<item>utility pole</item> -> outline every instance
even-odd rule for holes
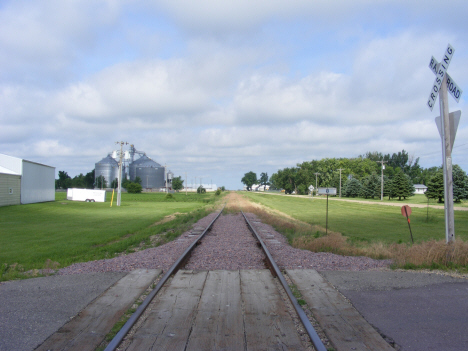
[[[338,169],[340,172],[340,183],[339,194],[340,199],[341,197],[341,171],[345,169],[340,169],[342,168]]]
[[[317,182],[317,176],[321,174],[322,173],[315,172],[317,173],[314,173],[316,177],[316,185],[315,190],[316,188],[316,195],[318,191]]]
[[[383,171],[385,168],[384,162],[385,163],[387,163],[387,161],[383,161],[383,159],[380,161],[376,161],[377,163],[381,163],[381,201],[383,201],[383,197],[384,185]]]
[[[122,175],[122,171],[123,151],[123,145],[127,145],[129,143],[127,142],[119,141],[121,142],[116,142],[116,144],[120,144],[120,151],[119,164],[118,183],[117,205],[118,206],[120,206],[121,202],[121,189]]]
[[[165,180],[166,194],[168,193],[168,188],[167,173],[167,167],[170,166],[165,164],[164,166],[165,168]]]

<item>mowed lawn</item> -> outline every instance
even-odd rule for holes
[[[401,207],[366,204],[352,202],[328,200],[328,230],[339,232],[348,237],[353,241],[394,243],[411,242],[407,220],[401,214]],[[271,195],[259,193],[243,192],[248,198],[289,215],[299,220],[312,224],[319,225],[325,228],[326,222],[326,207],[327,201],[323,199],[314,199],[291,196],[285,196]],[[415,242],[445,239],[445,233],[444,210],[429,208],[429,217],[426,208],[413,208],[410,219],[413,235]],[[468,211],[455,211],[455,236],[468,241]],[[411,198],[401,204],[411,204]]]
[[[214,194],[193,194],[186,196],[182,194],[174,194],[175,200],[165,200],[165,194],[122,194],[122,204],[118,208],[115,203],[110,207],[111,196],[107,193],[107,203],[91,203],[67,201],[65,193],[57,193],[56,202],[0,207],[0,265],[17,263],[23,266],[25,270],[36,268],[42,268],[48,259],[60,263],[61,267],[76,262],[111,257],[116,253],[121,252],[166,229],[170,224],[151,226],[166,216],[176,213],[185,214],[197,210],[201,210],[214,200]],[[182,215],[178,215],[179,221],[189,221]]]

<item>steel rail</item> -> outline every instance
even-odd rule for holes
[[[310,322],[304,311],[297,301],[287,283],[279,268],[275,262],[266,246],[245,215],[241,210],[241,212],[250,229],[260,244],[267,258],[268,263],[273,269],[276,275],[280,281],[296,311],[310,338],[314,346],[317,351],[327,351],[320,338]]]
[[[184,252],[170,268],[157,284],[156,286],[137,309],[131,316],[124,325],[107,346],[104,351],[115,351],[125,336],[130,330],[146,309],[153,299],[169,278],[173,274],[179,269],[179,267],[185,260],[189,255],[193,249],[203,237],[211,228],[213,224],[218,218],[224,209],[225,204],[218,214],[200,235]]]

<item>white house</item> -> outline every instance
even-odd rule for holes
[[[427,190],[427,186],[426,186],[422,184],[415,184],[414,186],[415,190],[414,194],[424,194]]]
[[[50,201],[55,201],[55,168],[53,167],[18,158],[0,154],[0,206],[18,204],[25,204]]]

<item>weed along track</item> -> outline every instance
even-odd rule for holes
[[[93,312],[85,311],[44,342],[37,350],[57,350],[61,349],[92,350],[99,346],[98,350],[256,350],[272,349],[285,350],[326,350],[331,347],[336,349],[383,350],[390,346],[370,327],[365,330],[366,321],[350,312],[353,307],[324,282],[315,269],[340,269],[359,270],[380,267],[381,262],[362,257],[344,257],[328,253],[317,253],[291,248],[283,237],[270,226],[261,222],[255,214],[239,212],[223,213],[224,208],[218,213],[214,213],[196,223],[191,230],[168,244],[112,259],[76,264],[61,270],[60,274],[74,274],[83,272],[120,271],[142,272],[153,277],[146,283],[134,280],[142,286],[153,285],[133,308],[121,327],[114,327],[114,336],[104,341],[111,328],[99,329],[101,325],[115,324],[128,308],[121,308],[113,314],[113,304],[133,291],[132,278],[125,287],[123,292],[113,291],[101,305],[98,300]],[[98,312],[104,308],[113,322],[88,323],[80,330],[80,319]],[[347,319],[358,325],[358,329],[342,321]],[[140,293],[131,301],[136,301]]]

